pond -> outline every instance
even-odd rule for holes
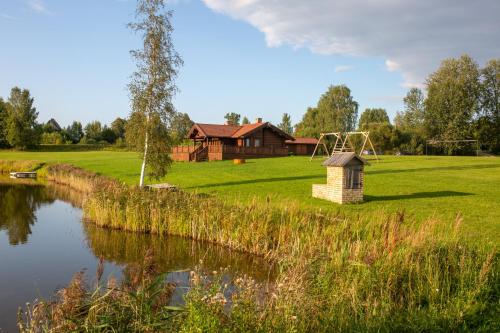
[[[110,277],[121,278],[128,267],[141,262],[147,253],[152,253],[155,266],[160,273],[168,273],[166,279],[177,284],[172,302],[182,305],[182,297],[189,285],[189,272],[197,265],[207,272],[228,268],[228,280],[231,276],[247,274],[262,283],[272,277],[272,267],[262,258],[248,255],[208,243],[192,241],[184,238],[132,233],[99,228],[87,222],[82,222],[81,195],[64,187],[25,180],[11,180],[0,176],[0,332],[16,332],[16,317],[18,308],[38,298],[50,299],[57,290],[66,286],[76,272],[85,270],[88,281],[95,281],[96,271],[100,261],[104,262],[104,279]]]

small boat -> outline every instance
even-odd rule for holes
[[[37,173],[35,172],[11,172],[10,174],[10,178],[35,178],[37,177]]]

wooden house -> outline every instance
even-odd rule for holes
[[[54,118],[51,118],[47,123],[46,125],[53,131],[57,132],[61,132],[62,130],[61,126],[58,123]]]
[[[187,134],[187,138],[192,140],[193,144],[188,146],[182,146],[174,147],[172,151],[172,157],[174,161],[205,161],[235,159],[288,156],[287,140],[294,140],[294,138],[280,129],[268,122],[263,122],[260,117],[254,124],[239,125],[223,124],[225,125],[195,123]]]
[[[323,199],[342,204],[349,203],[363,202],[364,176],[364,165],[368,163],[363,159],[353,152],[336,153],[322,164],[327,167],[327,184],[314,184],[312,187],[312,196],[318,198]]]
[[[318,139],[314,138],[295,138],[295,140],[288,140],[285,142],[288,148],[289,152],[290,153],[294,155],[307,155],[311,156],[313,153],[316,146],[318,142]]]

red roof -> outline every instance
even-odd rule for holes
[[[316,145],[318,143],[318,139],[314,138],[295,138],[295,140],[294,141],[290,140],[287,140],[286,143],[289,144],[312,144]]]
[[[269,123],[256,123],[252,124],[247,124],[240,126],[240,128],[231,136],[234,138],[238,138],[250,133],[259,128],[264,126],[268,124]]]
[[[198,129],[200,136],[205,137],[228,137],[228,138],[232,137],[232,134],[239,130],[242,126],[234,125],[223,125],[209,124],[205,124],[195,123],[188,134],[189,136],[194,129]]]
[[[264,123],[259,123],[240,125],[228,125],[206,124],[195,123],[189,132],[187,136],[192,139],[193,132],[196,130],[198,131],[197,137],[207,137],[230,138],[240,138],[245,136],[257,130],[262,127],[266,127],[271,129],[288,139],[293,139],[293,137],[282,131],[268,122],[262,122]]]

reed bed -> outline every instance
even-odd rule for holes
[[[463,240],[460,230],[461,216],[448,223],[432,219],[418,224],[405,216],[403,212],[392,214],[381,213],[370,217],[347,218],[338,214],[312,213],[293,207],[282,209],[255,202],[249,205],[229,205],[216,199],[180,192],[155,191],[126,186],[115,181],[65,165],[47,169],[51,176],[89,193],[84,202],[84,214],[87,219],[100,226],[137,232],[178,235],[212,242],[265,257],[278,265],[279,273],[272,285],[262,286],[245,277],[234,282],[240,287],[231,300],[224,298],[224,286],[214,278],[205,278],[193,271],[193,288],[186,298],[186,307],[168,321],[163,331],[241,332],[246,331],[266,332],[399,331],[499,331],[500,287],[500,257],[497,249],[470,245]],[[72,317],[80,331],[99,330],[95,320],[114,316],[107,313],[102,315],[88,310]],[[81,296],[97,308],[104,308],[107,302],[101,303],[103,293],[91,289]],[[151,309],[146,315],[158,319],[162,314]],[[49,313],[62,303],[58,301],[43,313]],[[49,322],[46,327],[55,328],[58,322]],[[259,296],[262,290],[270,291],[266,297]],[[124,308],[117,307],[116,316]],[[232,306],[227,310],[228,301]]]

